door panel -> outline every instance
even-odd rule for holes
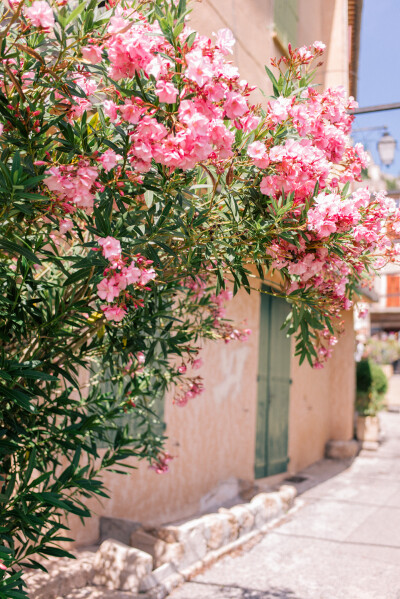
[[[281,328],[290,308],[285,300],[268,295],[264,293],[261,300],[260,339],[258,389],[257,426],[255,472],[256,479],[287,471],[289,394],[290,380],[290,340]]]

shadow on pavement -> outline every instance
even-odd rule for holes
[[[208,582],[195,581],[186,584],[187,595],[179,595],[179,599],[200,599],[204,598],[223,599],[302,599],[295,592],[287,588],[283,588],[271,587],[267,590],[262,590],[252,589],[233,584],[224,584]],[[196,591],[197,586],[203,587],[203,589]]]

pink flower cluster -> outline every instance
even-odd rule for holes
[[[148,290],[147,284],[157,276],[153,268],[147,268],[153,263],[138,254],[127,266],[127,259],[122,257],[120,242],[114,238],[109,236],[98,241],[102,249],[102,254],[111,264],[104,270],[104,277],[97,286],[97,293],[100,299],[104,300],[109,303],[100,306],[107,320],[111,321],[120,322],[125,316],[127,312],[126,302],[131,301],[135,307],[143,305],[143,300],[133,297],[128,289],[132,285],[138,290]],[[115,299],[119,302],[114,303]]]
[[[158,454],[157,458],[153,460],[153,462],[149,468],[153,470],[158,474],[162,474],[168,472],[169,468],[168,463],[174,459],[169,453],[164,451]]]
[[[124,373],[132,377],[132,378],[144,371],[145,356],[144,353],[139,351],[134,355],[130,353],[128,361],[123,369]]]
[[[269,151],[268,158],[271,170],[276,171],[274,174],[263,177],[260,188],[263,194],[275,197],[279,196],[283,191],[286,195],[294,193],[296,203],[303,202],[313,191],[317,181],[321,189],[325,188],[329,172],[329,164],[323,152],[314,146],[311,140],[305,139],[298,141],[289,138],[284,145],[275,146]]]
[[[299,237],[297,245],[291,244],[281,238],[277,238],[267,249],[267,255],[272,259],[271,266],[286,273],[288,278],[288,285],[284,292],[290,294],[298,289],[311,290],[329,302],[331,316],[338,317],[341,309],[349,309],[352,303],[347,296],[347,287],[352,279],[354,272],[360,274],[364,271],[366,255],[371,266],[379,269],[390,259],[393,252],[391,242],[383,225],[389,217],[393,223],[393,229],[400,228],[400,212],[396,207],[396,203],[382,192],[371,197],[368,189],[360,188],[347,198],[342,198],[339,194],[322,192],[316,197],[315,202],[307,214],[307,231],[303,237]],[[320,363],[331,354],[318,339],[316,344]],[[346,251],[335,252],[336,242]]]
[[[61,201],[64,212],[74,212],[76,208],[81,209],[90,214],[93,210],[94,200],[96,189],[102,187],[97,183],[98,175],[98,171],[85,160],[82,160],[77,164],[53,166],[45,173],[49,176],[43,181],[46,185],[55,195]]]
[[[28,17],[34,26],[45,30],[50,32],[54,29],[55,23],[53,12],[50,6],[47,1],[41,0],[36,0],[27,8],[25,8],[24,13],[26,17]]]
[[[182,407],[187,405],[188,401],[194,398],[203,393],[204,389],[202,378],[198,375],[197,377],[189,378],[185,380],[184,384],[180,385],[178,393],[175,396],[173,401],[177,406]]]
[[[352,148],[348,137],[354,117],[348,112],[357,105],[352,98],[346,100],[344,88],[330,89],[321,94],[309,86],[299,97],[279,97],[269,103],[263,129],[271,131],[286,129],[286,142],[271,147],[271,138],[256,140],[248,146],[247,153],[254,165],[264,171],[260,187],[263,194],[277,198],[283,193],[287,195],[293,192],[296,205],[304,203],[318,183],[320,189],[337,186],[350,180],[358,179],[369,159],[359,144]],[[317,48],[306,49],[298,54],[292,51],[292,57],[303,65],[322,52],[317,42]]]
[[[151,24],[140,14],[131,15],[119,8],[119,14],[111,19],[108,28],[109,37],[107,47],[111,77],[116,79],[131,78],[140,73],[155,81],[155,89],[160,105],[156,108],[139,97],[126,98],[122,104],[108,99],[103,104],[103,109],[113,123],[118,119],[133,126],[130,132],[132,144],[129,154],[132,167],[140,173],[150,170],[152,160],[172,168],[190,169],[203,160],[224,160],[232,156],[233,133],[224,121],[228,119],[233,121],[234,127],[249,131],[257,127],[259,120],[254,114],[246,99],[251,90],[245,81],[240,81],[237,69],[225,61],[225,55],[229,53],[234,43],[233,34],[228,30],[219,30],[214,46],[210,39],[197,35],[189,49],[185,42],[191,31],[185,28],[180,37],[182,45],[178,59],[176,51],[161,33],[158,23]],[[166,117],[164,104],[179,104],[170,127],[160,121],[159,116]],[[181,64],[181,74],[177,75],[175,67],[175,59]]]

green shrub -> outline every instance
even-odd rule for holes
[[[380,395],[385,395],[387,391],[388,387],[388,381],[387,377],[384,372],[380,366],[372,362],[371,366],[372,376],[373,385],[376,391]]]
[[[386,376],[381,367],[370,360],[362,360],[357,363],[356,376],[357,385],[356,400],[356,409],[359,414],[365,416],[375,416],[383,407],[384,397],[388,387],[388,381]]]

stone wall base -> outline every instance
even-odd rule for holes
[[[297,489],[286,484],[275,492],[256,494],[249,503],[236,505],[229,509],[221,508],[217,512],[205,515],[178,525],[166,525],[153,530],[135,529],[130,535],[130,546],[114,539],[106,539],[101,545],[90,552],[76,552],[77,559],[73,562],[67,559],[53,560],[49,574],[39,573],[30,573],[26,576],[30,599],[125,599],[125,595],[131,599],[163,599],[176,587],[195,576],[225,555],[241,549],[248,549],[259,541],[266,532],[278,524],[294,505]]]

